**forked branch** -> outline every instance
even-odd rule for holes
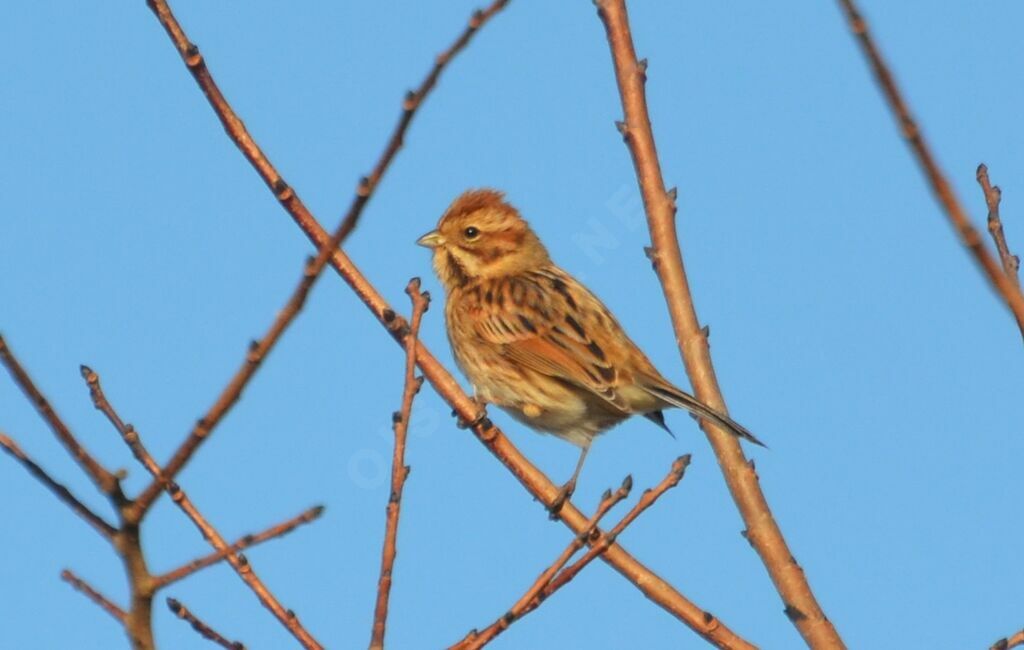
[[[688,374],[698,399],[722,413],[728,413],[714,370],[705,333],[699,324],[686,275],[675,225],[675,190],[666,190],[657,153],[645,96],[647,62],[636,58],[624,0],[596,0],[598,12],[606,31],[625,120],[618,125],[632,157],[652,239],[650,255],[665,295],[679,348]],[[785,605],[785,610],[809,646],[816,648],[843,648],[842,640],[820,607],[802,570],[795,560],[771,512],[752,465],[748,464],[737,437],[706,419],[701,423],[715,452],[727,484],[747,527],[746,535],[767,569]]]

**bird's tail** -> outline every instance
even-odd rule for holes
[[[700,417],[705,418],[725,428],[735,435],[762,447],[767,447],[747,429],[730,418],[681,390],[669,385],[646,384],[641,387],[653,396],[673,406],[684,409]]]

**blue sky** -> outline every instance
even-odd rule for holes
[[[851,647],[981,647],[1021,627],[1020,506],[1024,372],[1020,334],[945,222],[902,142],[834,3],[632,3],[636,50],[649,60],[649,102],[665,176],[679,191],[679,231],[700,318],[710,326],[713,356],[732,414],[772,447],[750,450],[775,513],[827,613]],[[0,329],[70,425],[105,464],[129,469],[128,488],[137,491],[146,477],[90,403],[77,370],[85,362],[101,373],[108,395],[161,460],[169,455],[235,370],[250,339],[261,335],[292,290],[310,246],[229,141],[145,3],[68,3],[42,0],[8,6],[0,33],[10,57],[0,90],[0,187],[7,202],[0,223]],[[449,364],[439,287],[416,240],[462,189],[500,187],[531,221],[561,265],[590,284],[667,376],[686,385],[659,287],[641,248],[648,243],[629,155],[612,123],[621,116],[603,30],[590,2],[532,3],[516,0],[445,73],[347,248],[354,260],[393,303],[407,310],[403,287],[416,274],[437,298],[424,323],[423,340]],[[327,647],[359,647],[369,639],[390,458],[390,415],[400,400],[403,355],[346,286],[330,274],[223,425],[181,476],[182,485],[225,536],[234,538],[324,502],[322,521],[248,554],[259,574]],[[252,134],[322,222],[334,225],[395,124],[401,98],[461,28],[475,3],[209,3],[179,0],[172,5]],[[571,539],[470,434],[454,428],[446,405],[426,389],[416,403],[388,639],[393,648],[440,647],[501,615]],[[1020,3],[875,2],[862,6],[943,167],[980,226],[985,208],[973,174],[983,160],[1004,192],[1003,215],[1012,248],[1024,250],[1024,139]],[[747,639],[767,648],[799,647],[800,641],[742,529],[707,442],[688,417],[673,413],[674,441],[644,420],[625,424],[594,445],[576,497],[586,509],[630,472],[639,489],[659,481],[677,455],[692,451],[694,461],[683,483],[621,536],[625,548]],[[123,604],[127,592],[119,562],[100,539],[6,457],[0,466],[0,608],[0,646],[15,648],[123,648],[122,630],[57,578],[66,566]],[[701,640],[598,562],[496,642],[494,648],[701,648]],[[221,631],[256,648],[290,647],[290,639],[228,568],[219,566],[168,590]],[[96,509],[107,508],[7,377],[0,377],[0,428]],[[189,522],[164,499],[145,528],[151,567],[163,571],[208,550]],[[534,435],[498,412],[494,420],[557,482],[571,474],[577,451],[560,440]],[[160,606],[154,627],[163,648],[211,647]]]

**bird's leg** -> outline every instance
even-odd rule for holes
[[[478,410],[472,421],[467,421],[463,418],[453,411],[453,415],[457,416],[456,426],[461,429],[465,429],[474,427],[483,422],[487,417],[486,402],[475,393],[471,399],[478,406]]]
[[[557,519],[561,509],[565,503],[573,494],[575,490],[577,480],[589,450],[591,442],[589,440],[585,445],[581,447],[581,452],[574,472],[571,478],[561,488],[555,500],[548,509],[552,519]]]

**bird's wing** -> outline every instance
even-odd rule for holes
[[[618,327],[606,310],[589,292],[575,290],[579,285],[571,277],[562,274],[533,273],[495,280],[484,289],[483,297],[477,304],[472,320],[475,332],[485,343],[495,346],[507,357],[537,372],[563,380],[592,392],[624,413],[629,411],[629,405],[617,389],[619,385],[619,372],[611,362],[608,353],[589,334],[600,326],[598,321],[607,319],[606,327]]]

